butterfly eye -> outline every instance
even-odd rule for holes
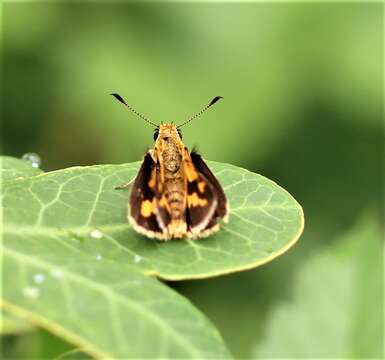
[[[153,136],[154,141],[156,141],[158,137],[159,133],[159,130],[157,129],[155,129]]]
[[[182,135],[180,130],[178,128],[177,131],[181,140],[182,140]]]

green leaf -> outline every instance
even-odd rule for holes
[[[6,181],[13,180],[17,178],[23,177],[34,176],[43,172],[39,169],[32,167],[30,163],[16,158],[6,156],[2,156],[0,159],[0,178],[1,182]],[[3,311],[0,311],[0,334],[4,335],[15,334],[19,334],[32,331],[35,329],[31,324]]]
[[[39,259],[60,258],[65,255],[71,258],[82,257],[93,260],[102,257],[116,263],[129,264],[147,275],[154,275],[171,280],[202,278],[249,269],[266,263],[288,250],[298,239],[303,229],[304,220],[301,207],[288,193],[276,184],[262,176],[231,165],[207,162],[224,186],[230,205],[229,224],[223,224],[220,232],[210,237],[196,241],[180,240],[161,242],[148,239],[136,233],[127,222],[127,207],[128,191],[114,190],[114,186],[129,181],[136,175],[140,163],[69,168],[11,182],[4,183],[4,242],[14,251],[24,250],[27,246],[29,254]],[[92,238],[91,233],[96,230],[102,238]]]
[[[59,254],[52,248],[47,248],[44,254],[39,258],[32,253],[32,244],[22,240],[14,247],[7,241],[3,246],[3,297],[2,306],[9,312],[43,328],[77,346],[96,357],[115,358],[226,358],[230,357],[218,333],[199,311],[194,308],[188,301],[156,280],[147,277],[129,267],[104,259],[97,261],[79,253],[63,252]]]
[[[51,237],[47,227],[44,227],[46,237],[39,238],[39,230],[33,237],[34,231],[25,232],[26,223],[30,226],[28,218],[34,212],[34,202],[23,196],[27,192],[38,202],[52,195],[50,184],[55,183],[48,173],[32,177],[36,182],[26,182],[32,187],[25,192],[24,183],[25,178],[16,177],[14,181],[3,182],[3,203],[5,226],[3,230],[2,258],[3,280],[2,306],[6,311],[35,325],[39,326],[77,346],[96,357],[112,357],[116,358],[133,357],[204,358],[215,357],[226,358],[231,357],[217,331],[188,301],[156,280],[142,275],[135,267],[109,260],[100,255],[92,256],[86,251],[77,250],[71,244],[73,235],[76,242],[80,239],[70,230],[66,230],[67,238]],[[16,237],[13,231],[9,232],[9,221],[12,217],[16,208],[20,211],[18,223],[11,225],[22,230]],[[9,188],[17,191],[13,193],[16,207],[10,207],[7,198]],[[35,184],[44,187],[35,194]],[[49,178],[49,183],[45,182],[47,174]],[[60,194],[66,193],[64,187]],[[40,249],[36,252],[35,245]],[[61,202],[60,195],[57,202]],[[21,163],[18,159],[15,164]]]
[[[78,349],[73,349],[75,350],[72,350],[62,354],[53,360],[78,360],[93,359],[93,358],[89,356],[89,355]]]
[[[37,175],[43,172],[42,170],[32,167],[30,162],[11,157],[6,156],[2,156],[0,159],[0,177],[1,181],[6,181],[13,180],[20,177],[25,177]]]
[[[384,357],[384,337],[383,308],[384,304],[383,281],[383,243],[381,230],[373,216],[363,218],[356,227],[342,238],[336,245],[306,259],[294,283],[293,297],[282,303],[271,313],[265,336],[255,348],[254,358],[360,358],[364,359]]]
[[[7,335],[22,334],[28,332],[34,331],[34,327],[29,323],[21,319],[14,316],[3,311],[1,311],[0,318],[0,335]]]
[[[216,236],[197,241],[183,240],[160,242],[145,238],[133,231],[127,221],[127,204],[128,192],[114,190],[114,186],[132,180],[140,163],[70,168],[29,177],[15,177],[2,183],[3,227],[3,307],[12,314],[26,319],[77,346],[95,357],[166,357],[201,358],[230,356],[216,330],[187,300],[147,275],[156,275],[168,279],[175,279],[207,277],[254,267],[271,260],[288,249],[298,239],[303,227],[302,209],[288,193],[266,178],[232,166],[209,162],[225,189],[231,206],[230,220]]]

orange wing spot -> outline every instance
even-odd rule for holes
[[[187,163],[185,167],[185,171],[187,178],[188,181],[191,182],[192,182],[198,179],[198,173],[195,169],[192,164]]]
[[[147,200],[143,201],[141,205],[141,207],[140,214],[144,217],[150,217],[153,212],[154,212],[155,206],[155,198],[153,201]]]
[[[159,202],[159,205],[163,207],[167,207],[168,205],[168,204],[167,200],[165,196],[162,196]]]
[[[199,175],[194,166],[189,155],[187,150],[185,148],[184,155],[184,168],[187,179],[190,182],[192,182],[198,179]]]
[[[202,207],[207,205],[208,203],[207,199],[203,199],[198,197],[197,193],[194,192],[192,195],[188,195],[187,197],[187,201],[188,207],[196,207],[200,206]]]
[[[156,170],[153,170],[151,174],[151,177],[148,183],[148,186],[152,189],[154,189],[156,184]]]
[[[204,193],[206,185],[207,184],[203,181],[199,181],[201,182],[198,182],[198,189],[200,193]]]

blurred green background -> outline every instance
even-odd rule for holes
[[[20,158],[26,151],[39,153],[45,171],[76,165],[138,161],[152,144],[152,129],[116,102],[108,93],[118,92],[139,111],[154,121],[182,121],[199,110],[214,96],[221,95],[224,99],[204,115],[183,129],[184,141],[190,149],[196,144],[205,158],[241,166],[271,178],[289,191],[305,208],[306,230],[298,244],[284,256],[261,268],[216,279],[169,284],[190,298],[216,325],[236,358],[382,357],[384,350],[383,339],[384,301],[383,280],[384,91],[384,4],[334,3],[315,4],[287,3],[56,3],[20,3],[2,4],[2,153]],[[5,357],[50,358],[69,346],[41,330],[29,330],[21,336],[16,327],[8,331],[3,344]]]

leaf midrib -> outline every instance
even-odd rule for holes
[[[151,319],[163,329],[168,329],[170,334],[173,335],[174,339],[182,345],[185,349],[189,349],[190,354],[194,357],[198,357],[202,354],[197,353],[195,349],[173,328],[167,325],[169,323],[164,323],[160,317],[150,309],[141,307],[136,303],[120,294],[113,291],[108,287],[102,284],[94,282],[91,282],[86,278],[67,269],[63,269],[63,272],[74,279],[74,280],[87,285],[92,288],[102,292],[107,292],[106,296],[109,296],[118,300],[124,305],[135,309],[146,317]],[[3,256],[5,256],[8,251],[8,255],[15,258],[20,261],[23,259],[30,263],[44,268],[49,270],[54,266],[50,263],[36,258],[32,258],[13,249],[8,248],[3,244]]]

